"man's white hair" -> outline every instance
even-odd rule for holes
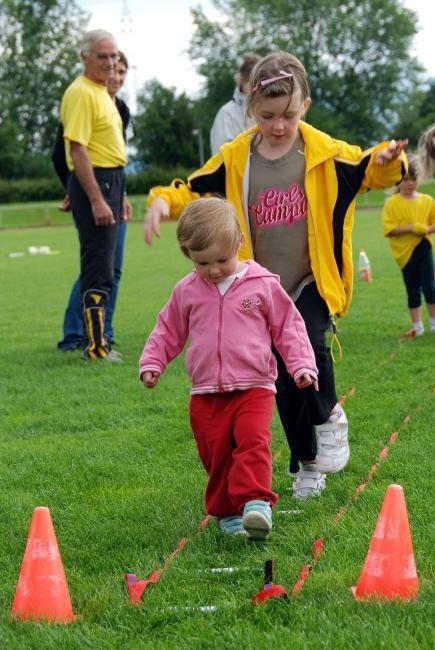
[[[101,29],[96,29],[85,33],[82,39],[80,51],[81,55],[86,55],[90,53],[90,51],[95,43],[103,39],[111,39],[116,45],[116,40],[113,34],[105,30]]]

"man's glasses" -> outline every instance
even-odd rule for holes
[[[100,61],[112,61],[115,63],[119,62],[120,58],[119,54],[115,53],[110,54],[100,53],[98,52],[94,54],[95,58]]]

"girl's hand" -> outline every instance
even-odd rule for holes
[[[146,388],[154,388],[158,383],[160,375],[157,372],[145,371],[142,375],[141,379],[143,383]]]
[[[298,378],[295,382],[296,386],[300,389],[308,387],[312,385],[317,392],[319,389],[318,385],[318,381],[308,373],[305,373],[299,377]]]
[[[429,226],[423,223],[414,223],[412,226],[412,232],[417,235],[424,236],[429,233]]]
[[[160,224],[161,220],[169,218],[170,212],[168,203],[162,197],[157,197],[153,202],[146,215],[144,226],[144,239],[146,244],[151,245],[152,241],[154,235],[160,238]]]
[[[391,140],[388,146],[378,152],[376,156],[375,161],[377,165],[382,166],[393,160],[395,160],[399,157],[400,153],[404,150],[408,143],[407,139],[403,140]]]

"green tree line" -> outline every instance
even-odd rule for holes
[[[52,175],[49,153],[53,144],[58,120],[59,100],[65,88],[81,68],[78,57],[79,42],[89,17],[73,0],[1,0],[0,5],[0,179]]]
[[[131,141],[139,167],[194,168],[198,165],[198,131],[202,134],[207,157],[209,130],[217,109],[232,97],[235,72],[244,53],[250,51],[262,54],[278,49],[290,51],[300,58],[307,68],[313,102],[306,119],[336,137],[367,146],[383,138],[408,137],[414,146],[419,133],[435,120],[435,80],[428,79],[419,63],[411,55],[412,42],[417,30],[417,16],[397,0],[213,0],[223,19],[216,22],[209,20],[200,8],[191,9],[196,30],[189,45],[190,58],[205,81],[199,97],[192,98],[165,87],[156,79],[149,81],[138,93],[134,135]],[[78,54],[80,40],[90,18],[76,0],[0,0],[0,180],[53,176],[50,155],[56,131],[60,99],[66,87],[81,70]]]

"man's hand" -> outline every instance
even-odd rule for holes
[[[113,214],[112,210],[108,204],[102,199],[98,199],[92,202],[91,206],[95,221],[97,226],[110,226],[116,224]]]
[[[110,226],[116,224],[112,210],[105,200],[96,179],[94,170],[91,164],[87,148],[78,142],[70,141],[70,151],[75,174],[79,182],[86,194],[89,200],[94,218],[97,226]]]
[[[151,245],[152,241],[154,235],[160,238],[160,222],[165,219],[168,219],[170,215],[169,205],[163,198],[157,197],[153,202],[147,212],[144,224],[144,239],[146,244]]]

